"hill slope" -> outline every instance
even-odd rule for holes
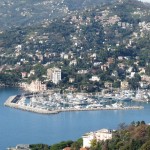
[[[52,19],[61,17],[71,13],[74,11],[78,11],[78,10],[91,7],[96,5],[100,5],[103,3],[107,3],[114,0],[106,0],[108,1],[102,0],[93,0],[95,1],[89,0],[31,0],[12,0],[14,1],[8,0],[4,0],[6,1],[1,0],[0,3],[0,21],[1,25],[0,29],[13,27],[17,26],[21,26],[34,25],[38,24],[44,21],[45,20],[50,20]]]

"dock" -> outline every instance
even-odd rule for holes
[[[13,108],[22,110],[36,113],[43,114],[57,114],[61,112],[65,112],[78,111],[91,111],[106,110],[130,110],[128,109],[134,110],[142,109],[145,107],[141,106],[135,106],[119,107],[116,108],[112,107],[108,107],[110,108],[105,107],[89,108],[69,108],[54,110],[50,110],[39,108],[29,106],[18,104],[19,99],[20,101],[20,96],[18,95],[14,95],[16,96],[12,96],[8,98],[4,104],[5,106]]]
[[[14,95],[16,96],[12,96],[8,98],[4,104],[4,106],[5,106],[17,109],[21,109],[21,110],[33,112],[43,114],[54,114],[58,113],[57,109],[56,111],[50,111],[42,109],[36,108],[31,107],[17,104],[16,101],[19,101],[18,97],[17,99],[18,95]]]

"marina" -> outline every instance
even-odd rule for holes
[[[31,113],[28,111],[23,111],[19,109],[13,109],[9,107],[5,107],[4,104],[9,97],[13,95],[21,95],[23,96],[25,92],[20,89],[12,88],[0,88],[0,114],[1,122],[0,127],[1,125],[0,136],[0,149],[3,150],[9,147],[15,146],[20,143],[25,144],[44,143],[50,145],[65,140],[76,140],[82,136],[83,134],[88,132],[92,130],[95,131],[101,128],[116,129],[120,123],[124,123],[129,124],[133,121],[139,121],[143,120],[148,124],[150,121],[149,115],[150,107],[150,103],[138,101],[125,101],[123,105],[130,106],[142,106],[144,109],[138,109],[116,110],[118,109],[113,110],[109,110],[85,111],[73,111],[57,113],[57,115],[43,115],[39,113]],[[99,93],[99,100],[101,100],[104,105],[108,105],[115,104],[115,101],[112,101],[112,98],[108,103]],[[28,99],[24,102],[29,103]],[[119,103],[119,101],[116,102]]]
[[[4,104],[6,106],[13,108],[19,109],[36,113],[45,114],[56,114],[61,112],[76,111],[87,111],[106,110],[118,110],[137,109],[143,109],[143,106],[139,106],[129,105],[128,106],[126,102],[127,98],[120,101],[117,96],[117,98],[113,97],[114,98],[108,97],[103,97],[99,95],[97,96],[88,95],[84,93],[76,93],[74,94],[70,93],[63,95],[65,94],[55,93],[29,93],[27,94],[17,95],[9,97]],[[129,102],[132,99],[128,99]]]
[[[129,100],[141,102],[149,102],[150,100],[150,90],[148,89],[138,89],[136,90],[120,90],[114,91],[116,90],[112,91],[108,91],[105,95],[105,93],[102,95],[105,97],[116,99],[120,101],[129,101]]]

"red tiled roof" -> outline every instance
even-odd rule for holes
[[[71,148],[69,147],[67,147],[62,150],[71,150]]]

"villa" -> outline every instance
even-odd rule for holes
[[[98,141],[104,141],[108,139],[112,139],[112,131],[107,129],[102,129],[94,132],[86,133],[83,137],[82,135],[83,141],[83,148],[90,148],[91,146],[91,141],[94,139],[96,139],[98,143]]]

